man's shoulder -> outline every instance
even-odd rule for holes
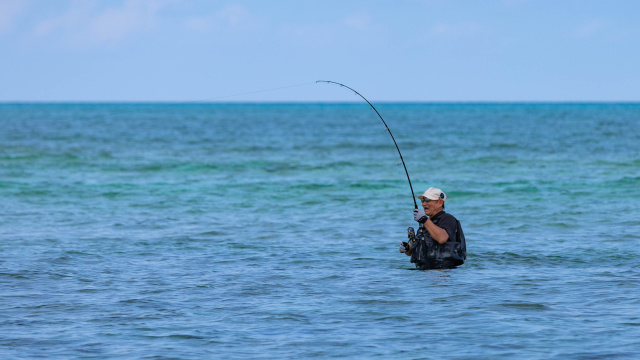
[[[452,215],[451,214],[444,211],[443,210],[441,217],[442,215],[442,219],[443,218],[451,219],[455,221],[458,220]]]
[[[438,220],[437,224],[439,225],[441,224],[445,226],[450,225],[448,226],[454,225],[457,223],[457,219],[452,215],[446,212],[442,211],[439,215],[437,220]]]

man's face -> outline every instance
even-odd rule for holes
[[[425,198],[426,199],[422,199],[422,205],[424,209],[425,214],[429,216],[433,216],[435,215],[442,210],[442,208],[443,200],[432,200]]]

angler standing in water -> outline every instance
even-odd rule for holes
[[[444,212],[444,204],[447,196],[439,189],[431,187],[420,197],[424,211],[419,210],[407,168],[397,143],[385,121],[375,107],[362,95],[352,88],[338,82],[323,80],[319,80],[315,83],[325,83],[338,85],[350,90],[367,102],[376,113],[385,126],[391,137],[398,152],[408,180],[415,208],[414,213],[414,218],[420,225],[417,235],[413,228],[409,227],[409,242],[402,242],[399,248],[401,253],[411,256],[411,262],[416,264],[418,269],[443,269],[452,268],[462,264],[466,258],[466,242],[459,221],[451,215]]]
[[[448,269],[463,264],[466,257],[466,242],[459,221],[453,216],[444,211],[446,195],[443,191],[437,188],[431,187],[420,197],[424,211],[418,209],[414,209],[414,218],[420,225],[417,234],[412,227],[408,228],[410,242],[401,242],[399,251],[411,257],[411,262],[416,264],[417,269]]]

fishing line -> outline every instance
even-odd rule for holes
[[[398,145],[387,124],[378,111],[365,97],[355,90],[350,87],[340,83],[332,81],[319,80],[315,83],[325,83],[338,85],[342,87],[346,88],[352,91],[366,101],[375,112],[382,121],[390,135],[393,141],[398,152],[408,180],[410,187],[415,208],[418,209],[417,203],[415,199],[415,196],[410,179],[406,165],[404,161]]]
[[[309,83],[305,83],[280,87],[261,90],[247,92],[230,95],[221,96],[216,98],[208,99],[199,101],[199,102],[210,101],[226,98],[239,96],[258,93],[273,91],[277,90],[304,86],[314,84],[317,82],[311,82]]]
[[[290,85],[279,87],[253,91],[234,94],[221,96],[213,98],[195,101],[185,102],[176,102],[160,104],[154,104],[160,106],[183,105],[204,103],[226,98],[235,97],[244,95],[260,93],[303,86],[320,83],[334,84],[349,89],[368,103],[370,107],[374,110],[385,126],[394,143],[405,171],[406,176],[410,187],[415,208],[418,209],[417,203],[415,199],[415,195],[407,168],[396,140],[386,122],[375,107],[361,94],[352,88],[341,83],[324,80],[319,80],[314,82]],[[132,112],[137,112],[137,110],[130,111],[122,111],[109,114],[112,116]],[[149,105],[154,105],[153,103]]]
[[[290,85],[279,87],[260,90],[252,91],[221,96],[213,98],[198,100],[189,101],[183,102],[141,102],[140,104],[148,105],[154,107],[168,107],[178,105],[185,105],[206,104],[213,101],[226,98],[236,97],[244,95],[260,93],[273,91],[290,88],[305,86],[313,84],[316,84],[316,82],[308,82],[310,83],[305,83]],[[125,111],[120,111],[109,113],[110,116],[120,115],[134,112],[138,112],[138,110],[129,110]],[[136,104],[134,101],[132,104]]]

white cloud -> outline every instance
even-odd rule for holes
[[[247,23],[251,21],[251,17],[247,9],[239,5],[231,5],[217,12],[216,17],[222,20],[232,27],[236,27]]]
[[[528,0],[502,0],[503,7],[504,6],[508,8],[515,8],[527,4],[531,2]]]
[[[219,30],[223,28],[230,28],[239,29],[252,28],[259,22],[257,18],[252,15],[245,7],[238,5],[230,5],[217,11],[206,14],[202,14],[197,16],[193,16],[189,17],[184,20],[184,25],[186,29],[199,32],[209,32],[215,30]]]
[[[440,37],[471,37],[476,35],[480,33],[483,28],[477,24],[473,23],[466,23],[442,23],[434,25],[430,30],[430,34]]]
[[[570,33],[570,37],[579,39],[583,39],[592,37],[596,35],[606,28],[607,24],[606,22],[599,20],[594,20],[589,22],[581,24],[577,27]]]
[[[6,32],[10,30],[13,26],[18,16],[26,8],[25,1],[17,0],[2,0],[0,3],[0,33]]]
[[[90,0],[75,0],[63,15],[45,20],[36,25],[33,35],[40,37],[60,36],[63,40],[73,43],[82,43],[99,44],[117,41],[139,32],[152,29],[158,21],[157,12],[169,3],[169,1],[151,0],[127,0],[118,7],[102,8],[102,2]]]
[[[369,25],[371,21],[371,16],[366,13],[359,13],[350,15],[343,20],[344,24],[345,24],[349,27],[354,28],[360,30],[366,29]]]
[[[213,26],[212,21],[210,17],[206,17],[190,17],[185,20],[185,25],[187,29],[195,31],[204,32],[211,30]]]
[[[34,35],[39,36],[44,36],[51,35],[56,32],[67,32],[72,31],[72,28],[76,27],[92,12],[93,7],[89,1],[79,1],[77,0],[72,2],[71,7],[64,14],[57,17],[44,20],[37,24],[34,29]]]
[[[164,6],[164,2],[141,0],[128,0],[122,8],[109,9],[94,17],[89,23],[88,29],[91,38],[96,41],[101,42],[120,39],[136,31],[153,28],[156,23],[156,12]]]

